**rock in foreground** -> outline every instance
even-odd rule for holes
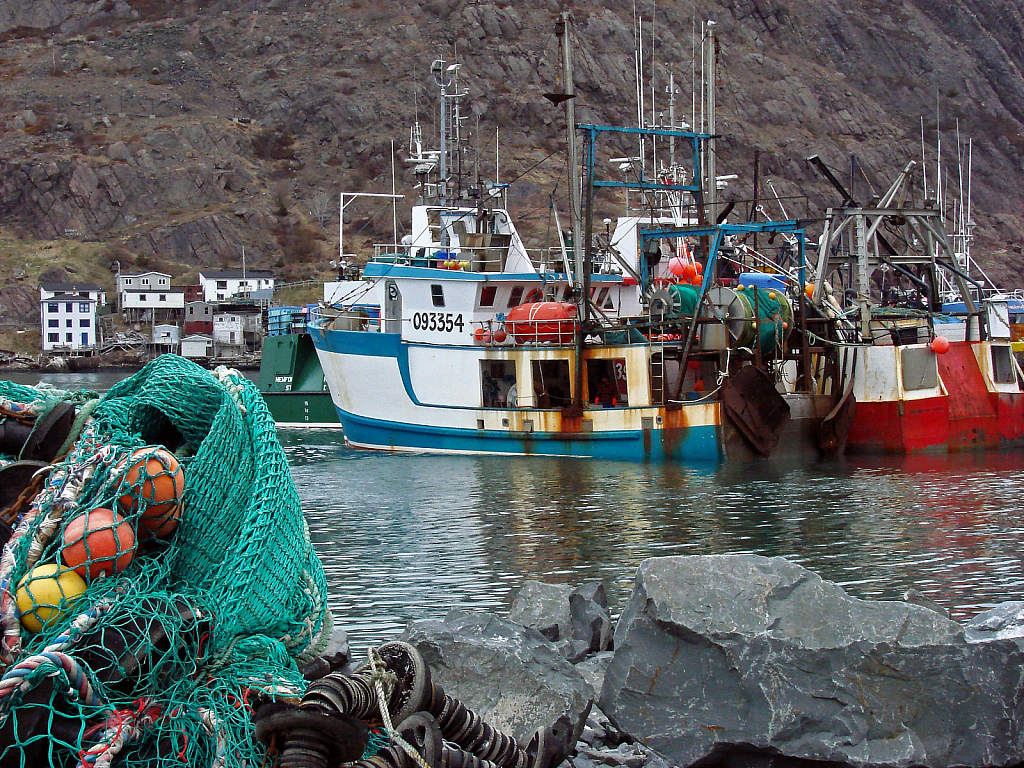
[[[422,654],[434,677],[444,686],[445,691],[461,701],[499,730],[514,737],[522,745],[528,744],[537,729],[561,721],[571,730],[570,745],[580,736],[592,702],[591,690],[580,674],[557,650],[553,644],[536,631],[487,613],[469,613],[453,609],[441,620],[425,620],[411,623],[401,638],[415,646]]]
[[[968,641],[962,628],[932,610],[907,603],[865,601],[850,597],[838,586],[784,559],[742,555],[654,558],[641,563],[634,592],[615,629],[615,654],[605,679],[599,706],[617,726],[680,765],[756,751],[800,759],[827,760],[858,766],[1004,766],[1024,761],[1024,654],[1012,640]]]

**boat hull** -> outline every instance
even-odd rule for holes
[[[947,353],[935,356],[936,384],[921,397],[903,387],[901,348],[897,347],[859,358],[856,382],[857,409],[847,442],[848,451],[856,453],[940,453],[1014,446],[1024,444],[1024,393],[1020,392],[1016,376],[999,381],[991,344],[986,342],[954,342]],[[886,357],[891,363],[886,371]]]
[[[340,429],[341,425],[332,401],[316,351],[308,334],[293,333],[264,338],[258,382],[258,388],[277,426],[284,428],[319,428]]]
[[[397,334],[315,328],[311,332],[347,442],[355,447],[388,451],[475,454],[564,456],[639,461],[718,462],[729,457],[745,460],[757,457],[741,445],[724,418],[719,402],[710,399],[687,401],[673,408],[656,405],[589,407],[577,415],[567,408],[487,408],[461,404],[480,400],[477,373],[482,362],[499,355],[527,371],[531,363],[574,353],[550,348],[501,350],[409,344]],[[806,404],[795,398],[797,418],[788,426],[778,455],[806,454],[814,444],[812,423],[828,410],[829,398],[810,398]],[[647,366],[630,367],[630,351],[625,346],[606,353],[623,356],[631,372]]]
[[[295,392],[293,393],[263,393],[263,398],[278,428],[343,429],[329,392],[317,393]]]

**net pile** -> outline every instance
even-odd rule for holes
[[[91,405],[91,415],[64,459],[57,461],[36,498],[21,516],[0,560],[0,750],[0,767],[9,765],[252,766],[263,762],[262,747],[251,737],[253,704],[271,698],[300,696],[306,687],[297,664],[322,652],[331,632],[323,571],[310,543],[300,505],[272,419],[254,385],[235,372],[220,369],[212,373],[180,357],[168,355],[155,360]],[[0,381],[0,400],[42,407],[67,395]]]

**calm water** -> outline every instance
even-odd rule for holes
[[[448,607],[505,611],[523,580],[532,578],[569,583],[590,579],[604,580],[616,612],[629,595],[637,565],[647,556],[744,552],[784,556],[815,571],[860,597],[894,599],[912,586],[948,608],[959,621],[1004,600],[1024,599],[1022,496],[1024,492],[1024,453],[843,461],[809,466],[776,467],[760,465],[683,468],[674,466],[541,458],[407,456],[347,450],[335,432],[290,430],[279,433],[329,582],[331,607],[357,649],[395,635],[412,619],[441,615]],[[119,378],[116,374],[72,374],[45,377],[56,386],[104,389]],[[19,380],[35,384],[35,374]]]

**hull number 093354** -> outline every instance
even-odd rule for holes
[[[431,312],[415,312],[412,319],[414,329],[419,330],[444,332],[448,333],[458,330],[461,334],[465,327],[462,314]]]

